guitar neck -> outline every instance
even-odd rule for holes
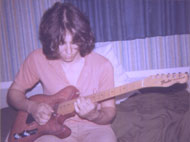
[[[169,75],[171,74],[163,75],[165,74],[151,76],[139,81],[134,82],[121,86],[108,90],[104,91],[94,94],[85,97],[92,99],[92,102],[98,102],[111,98],[115,97],[128,92],[142,88],[149,87],[167,87],[172,85],[176,83],[184,83],[188,81],[188,77],[189,78],[187,73],[180,73],[176,74],[177,73]],[[63,115],[68,114],[74,111],[74,102],[77,100],[75,99],[65,102],[59,104],[57,111],[58,114],[62,114]]]
[[[134,90],[138,90],[137,89],[145,87],[143,83],[143,80],[139,81],[133,82],[132,83],[123,85],[118,87],[114,88],[104,91],[97,93],[87,96],[86,97],[86,98],[90,98],[92,102],[98,102],[108,99],[113,98],[113,97],[121,95],[125,93],[130,92]],[[74,102],[77,100],[75,99],[59,104],[59,106],[57,112],[58,113],[64,115],[70,113],[74,111]]]
[[[108,99],[121,95],[125,93],[130,92],[134,90],[136,90],[143,87],[143,81],[137,81],[129,84],[127,84],[117,87],[104,91],[88,96],[87,97],[91,99],[94,102],[98,102]]]

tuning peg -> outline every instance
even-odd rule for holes
[[[176,73],[172,73],[172,77],[175,78],[177,77],[177,74]]]

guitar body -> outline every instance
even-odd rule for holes
[[[11,130],[8,141],[11,142],[32,142],[41,136],[46,135],[54,135],[60,138],[64,138],[69,136],[71,134],[71,130],[66,126],[63,123],[66,119],[72,116],[74,116],[74,112],[73,112],[69,114],[63,115],[56,114],[58,105],[66,101],[71,100],[78,97],[77,93],[78,91],[75,87],[71,86],[68,86],[60,91],[54,95],[49,96],[43,95],[36,95],[29,98],[31,100],[41,103],[46,103],[50,105],[54,110],[55,114],[51,116],[50,120],[44,125],[40,125],[36,122],[34,120],[31,115],[26,112],[22,111],[19,111],[16,118]]]

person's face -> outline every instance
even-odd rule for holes
[[[64,40],[66,42],[61,45],[59,45],[59,50],[61,58],[61,60],[63,60],[65,62],[71,62],[75,61],[81,57],[79,52],[78,47],[76,44],[72,43],[72,36],[71,34],[67,32]]]

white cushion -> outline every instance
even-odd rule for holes
[[[113,46],[114,46],[113,42],[103,42],[101,43],[97,43],[96,42],[94,51],[99,54],[105,57],[112,63],[114,70],[114,77],[115,87],[123,85],[127,83],[129,78],[128,77],[124,69],[123,68],[123,67],[119,62],[115,54],[114,53]]]

